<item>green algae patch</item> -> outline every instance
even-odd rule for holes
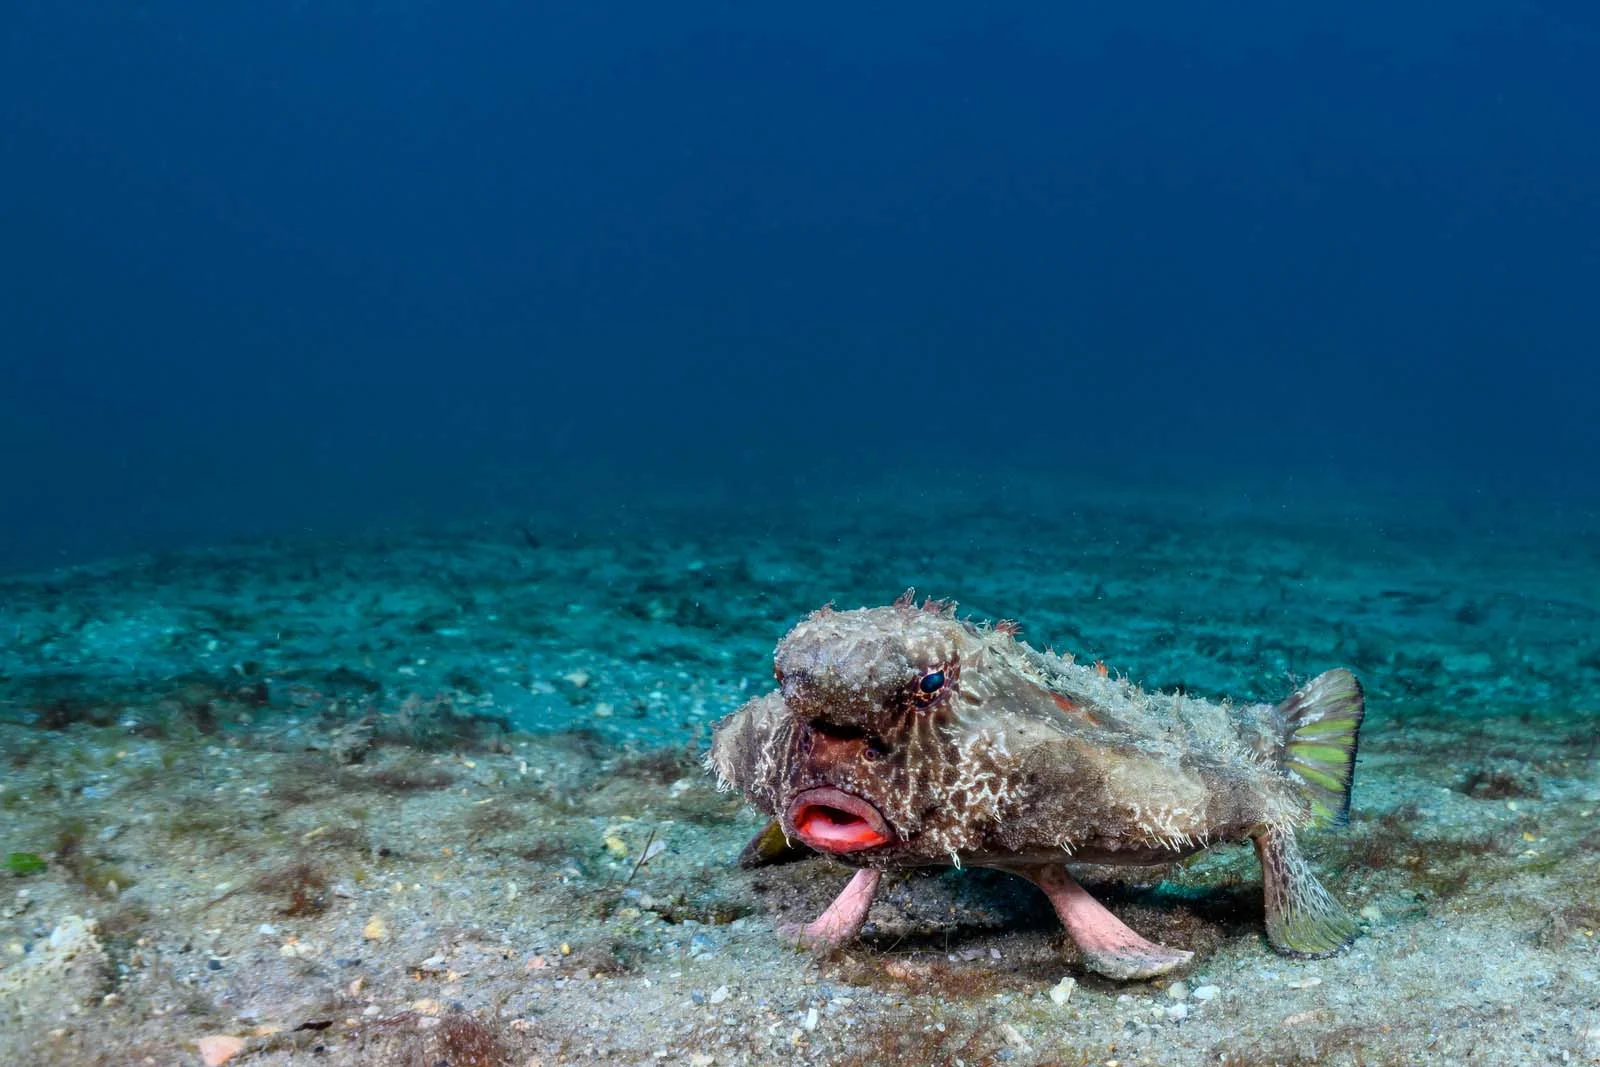
[[[47,867],[45,860],[37,854],[25,852],[11,852],[6,856],[5,867],[7,872],[14,876],[21,877],[42,873]]]

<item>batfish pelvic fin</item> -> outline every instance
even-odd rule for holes
[[[746,844],[739,857],[739,866],[748,869],[787,863],[815,855],[814,851],[798,841],[792,841],[787,838],[779,821],[774,818]]]

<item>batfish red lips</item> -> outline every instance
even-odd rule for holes
[[[796,835],[807,845],[816,850],[829,853],[843,853],[864,850],[890,843],[894,839],[886,821],[875,807],[860,797],[832,787],[819,787],[806,790],[796,796],[789,806],[789,819]]]

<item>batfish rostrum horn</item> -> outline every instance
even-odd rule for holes
[[[1262,865],[1267,940],[1287,956],[1325,956],[1340,950],[1356,934],[1358,924],[1318,880],[1296,844],[1299,831],[1346,821],[1364,699],[1356,676],[1339,668],[1315,677],[1277,704],[1214,702],[1177,693],[1146,692],[1103,667],[1030,647],[1010,622],[982,626],[957,616],[953,602],[915,599],[910,591],[889,606],[845,611],[822,608],[796,625],[775,649],[776,689],[748,702],[717,725],[707,761],[722,787],[736,789],[773,820],[744,850],[746,866],[818,852],[859,870],[817,920],[785,931],[802,944],[836,945],[859,934],[885,870],[942,865],[994,867],[1027,878],[1046,893],[1089,969],[1117,980],[1153,977],[1185,963],[1192,953],[1151,942],[1127,927],[1074,881],[1069,863],[1160,866],[1217,845],[1252,842]]]

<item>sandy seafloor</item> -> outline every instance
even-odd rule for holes
[[[235,1064],[1346,1064],[1600,1064],[1600,540],[1594,514],[1355,505],[1331,493],[1318,510],[1240,495],[1061,494],[1010,487],[1005,492],[889,493],[763,509],[687,504],[344,537],[306,536],[97,563],[0,581],[0,851],[38,855],[43,871],[0,875],[0,1064],[197,1064],[236,1037]],[[1120,985],[1086,973],[1037,892],[1003,875],[971,870],[889,878],[861,944],[820,957],[781,946],[774,927],[819,912],[848,876],[823,859],[748,872],[733,861],[762,820],[708,780],[699,763],[712,722],[770,683],[772,645],[810,608],[885,603],[912,584],[981,618],[1018,618],[1026,640],[1104,662],[1147,685],[1271,700],[1321,668],[1353,666],[1370,695],[1349,827],[1307,840],[1324,881],[1363,918],[1365,933],[1339,957],[1305,962],[1274,956],[1262,937],[1259,873],[1249,848],[1221,847],[1175,869],[1079,873],[1136,930],[1197,955],[1171,978]]]

